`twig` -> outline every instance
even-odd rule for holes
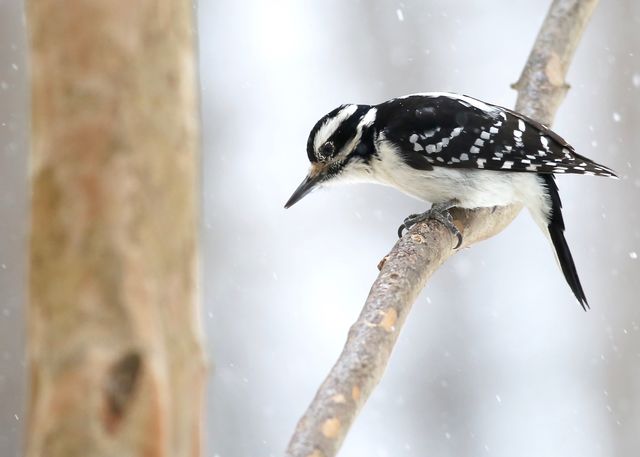
[[[297,426],[286,452],[287,457],[332,457],[336,455],[357,414],[381,378],[403,323],[414,301],[428,279],[446,259],[456,252],[452,248],[455,243],[450,232],[437,222],[428,221],[413,227],[394,247],[381,265],[381,272],[373,285],[360,316],[350,329],[347,341],[340,357],[319,389],[315,397]],[[548,125],[552,123],[554,116],[568,89],[564,79],[575,49],[598,0],[554,0],[550,8],[519,80],[513,87],[518,91],[517,110]],[[453,216],[464,237],[463,248],[497,234],[511,222],[522,207],[514,206],[491,209],[466,210],[454,209]]]

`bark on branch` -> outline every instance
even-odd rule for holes
[[[77,0],[69,4],[56,0],[29,0],[27,6],[32,84],[32,150],[31,163],[32,221],[30,245],[28,348],[31,388],[26,456],[71,457],[195,457],[200,455],[201,416],[204,369],[197,301],[198,151],[198,119],[192,2],[188,0]]]
[[[336,455],[357,414],[381,378],[404,321],[412,305],[428,279],[447,258],[454,254],[455,239],[439,222],[429,221],[415,226],[396,244],[387,257],[365,303],[360,316],[351,328],[343,351],[297,426],[286,452],[287,457],[332,457]],[[576,47],[598,0],[555,0],[551,5],[520,78],[513,86],[518,92],[517,110],[547,125],[552,123],[554,116],[568,89],[565,76]],[[463,248],[495,235],[510,223],[520,210],[519,205],[492,209],[454,210],[453,216],[464,237]]]

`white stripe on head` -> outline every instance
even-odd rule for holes
[[[334,117],[327,119],[317,132],[314,139],[314,150],[317,151],[335,132],[339,127],[341,123],[355,113],[358,107],[354,104],[350,104],[341,109]]]
[[[356,133],[352,140],[343,147],[335,157],[334,160],[339,161],[344,160],[345,157],[355,150],[356,146],[361,139],[363,133],[363,129],[372,125],[375,120],[377,113],[377,108],[373,107],[372,106],[362,118],[356,128]]]
[[[362,130],[364,126],[368,127],[372,125],[376,118],[377,112],[377,108],[373,107],[367,111],[367,112],[358,126],[358,130]]]

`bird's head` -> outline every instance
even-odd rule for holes
[[[307,152],[311,165],[308,174],[286,203],[285,208],[292,206],[313,190],[323,185],[335,182],[340,179],[363,179],[370,171],[370,160],[374,152],[372,126],[375,120],[376,108],[366,105],[349,104],[340,106],[327,114],[316,123],[310,133],[307,144]]]

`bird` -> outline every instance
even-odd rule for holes
[[[454,207],[473,209],[521,204],[526,207],[537,224],[551,243],[565,279],[582,308],[586,311],[589,307],[572,255],[566,240],[561,200],[554,175],[577,174],[618,178],[613,170],[576,153],[571,145],[547,126],[516,111],[482,101],[471,96],[446,92],[427,92],[398,97],[376,105],[344,104],[327,113],[311,129],[307,143],[307,154],[311,165],[307,175],[284,205],[289,208],[315,189],[330,184],[342,182],[371,182],[393,187],[422,201],[432,203],[431,208],[423,213],[408,216],[400,227],[399,234],[425,219],[437,219],[457,237],[456,249],[461,245],[462,236],[454,224],[449,210]]]

